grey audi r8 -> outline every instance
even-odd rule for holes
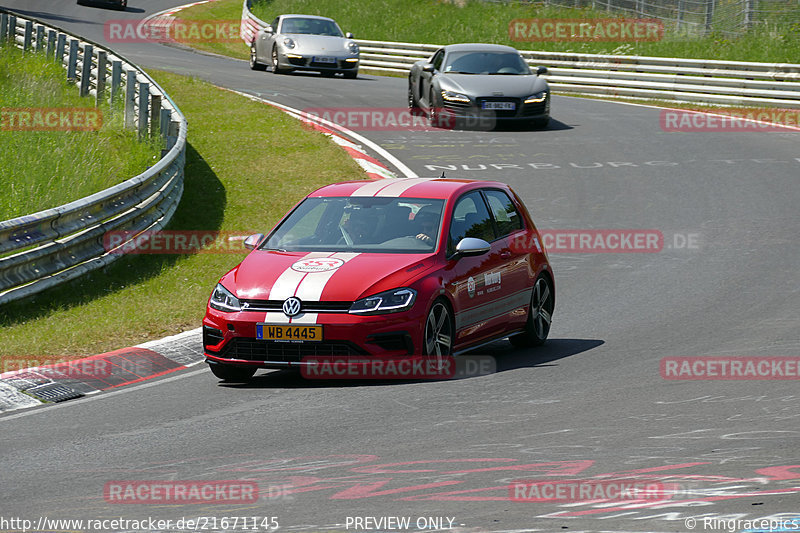
[[[430,59],[416,62],[410,70],[408,81],[408,105],[412,110],[420,110],[428,115],[433,126],[440,127],[452,127],[454,120],[470,124],[496,124],[509,121],[527,122],[537,127],[545,127],[549,120],[551,95],[549,85],[540,75],[547,72],[546,67],[538,67],[535,72],[531,70],[518,51],[511,47],[499,45],[471,43],[444,46],[435,52]]]
[[[250,68],[254,70],[265,70],[269,64],[275,74],[297,70],[317,71],[324,75],[331,75],[341,73],[348,78],[357,78],[359,64],[359,48],[351,33],[344,34],[333,19],[317,16],[307,15],[288,14],[276,17],[270,25],[259,30],[250,46]]]

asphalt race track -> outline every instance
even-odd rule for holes
[[[496,179],[511,184],[522,196],[541,230],[614,229],[661,232],[661,246],[641,253],[551,253],[558,294],[550,340],[543,349],[521,352],[502,340],[475,353],[496,358],[496,374],[439,382],[314,382],[283,372],[261,373],[248,385],[221,385],[203,365],[158,380],[54,406],[0,416],[0,514],[1,518],[170,519],[205,517],[275,517],[283,531],[393,531],[394,522],[369,522],[365,518],[409,517],[412,529],[475,531],[725,531],[732,523],[712,520],[800,516],[800,395],[796,380],[664,380],[659,365],[665,357],[724,356],[800,356],[800,285],[798,279],[800,212],[800,132],[668,133],[661,129],[659,109],[557,95],[552,104],[553,121],[546,131],[360,131],[421,175]],[[245,62],[154,44],[110,44],[141,67],[173,70],[298,108],[404,108],[406,79],[361,74],[357,80],[251,72]],[[257,482],[262,497],[252,502],[188,504],[119,504],[109,497],[109,488],[136,480],[191,481],[249,480]],[[511,501],[508,486],[514,480],[605,480],[649,480],[672,488],[668,499],[613,501]],[[103,21],[122,18],[139,19],[184,1],[134,1],[126,13],[47,0],[2,0],[2,5],[103,42]]]

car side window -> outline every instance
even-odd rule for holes
[[[516,207],[511,199],[505,192],[498,190],[484,190],[485,194],[498,230],[500,238],[506,236],[516,231],[523,228],[523,223],[522,218]]]
[[[444,55],[444,51],[442,50],[438,50],[432,59],[432,63],[435,69],[438,71],[442,68],[441,67],[443,61]]]
[[[461,197],[457,202],[454,209],[449,232],[447,254],[451,255],[455,252],[457,243],[464,237],[479,238],[490,242],[496,239],[491,218],[485,203],[479,191],[473,191]]]

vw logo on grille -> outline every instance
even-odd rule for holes
[[[301,309],[301,300],[298,298],[293,296],[285,300],[282,306],[283,313],[289,317],[293,317],[299,314]]]

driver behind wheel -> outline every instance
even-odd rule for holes
[[[435,244],[436,238],[436,232],[438,225],[439,217],[435,212],[423,210],[418,212],[414,218],[415,225],[417,233],[415,237],[423,242],[432,246]]]
[[[375,228],[369,212],[363,209],[353,209],[350,213],[348,218],[343,225],[344,228],[352,240],[354,244],[362,244],[370,242],[372,232]]]

